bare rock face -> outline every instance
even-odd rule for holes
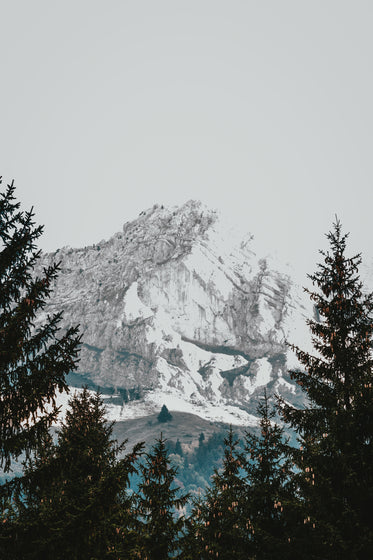
[[[125,224],[122,231],[106,241],[80,249],[65,248],[43,257],[42,267],[52,261],[61,261],[61,271],[46,313],[63,309],[65,326],[79,323],[83,339],[79,372],[83,379],[89,379],[98,385],[137,394],[143,402],[156,408],[165,401],[169,409],[191,411],[215,420],[218,411],[226,411],[230,422],[247,423],[249,415],[256,407],[255,397],[263,392],[265,386],[282,393],[290,400],[297,400],[299,396],[287,375],[289,362],[285,340],[294,329],[305,331],[303,315],[311,311],[304,309],[301,297],[287,274],[274,270],[268,258],[258,258],[254,252],[252,236],[235,239],[233,233],[221,225],[218,215],[198,202],[190,201],[181,207],[168,209],[157,205],[141,214],[136,220]]]

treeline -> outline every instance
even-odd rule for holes
[[[205,434],[201,432],[198,439],[198,446],[195,441],[192,445],[182,445],[179,440],[175,441],[171,440],[166,440],[166,447],[172,462],[178,469],[176,483],[189,494],[191,498],[200,495],[205,488],[210,485],[210,480],[215,470],[219,470],[222,466],[224,445],[227,429],[222,427],[210,436],[205,438]],[[190,504],[191,500],[189,500],[185,511],[190,512]],[[242,445],[241,439],[238,446]]]
[[[193,498],[182,492],[177,482],[177,469],[170,460],[165,441],[161,436],[149,452],[145,454],[141,443],[122,458],[125,443],[119,446],[112,436],[112,425],[105,420],[105,407],[99,395],[84,389],[70,399],[66,417],[54,438],[47,432],[25,464],[23,476],[10,482],[8,488],[9,502],[3,502],[1,521],[1,557],[30,559],[39,558],[144,558],[192,558],[229,557],[246,558],[265,557],[264,552],[280,554],[282,545],[288,545],[283,533],[290,536],[289,515],[291,508],[291,463],[285,458],[282,428],[272,424],[267,395],[259,406],[261,436],[246,435],[244,449],[237,453],[237,442],[231,429],[224,441],[223,469],[213,476],[212,483],[206,492]],[[137,492],[130,491],[130,479],[135,472],[138,476]],[[190,508],[188,517],[185,510],[189,501]]]
[[[317,310],[318,321],[309,320],[314,349],[313,355],[292,346],[303,368],[290,373],[304,391],[306,405],[298,410],[277,395],[274,406],[265,393],[258,407],[260,433],[247,433],[241,448],[231,429],[224,440],[222,467],[216,471],[207,490],[190,498],[177,484],[177,468],[172,464],[162,435],[146,454],[140,442],[129,452],[112,437],[113,425],[108,423],[100,396],[84,389],[70,399],[68,411],[54,438],[51,429],[58,416],[55,400],[57,391],[67,390],[66,375],[77,367],[80,338],[76,327],[61,334],[59,327],[61,315],[48,316],[36,330],[35,319],[44,308],[59,268],[57,264],[45,269],[41,278],[32,276],[39,254],[34,244],[43,231],[33,223],[33,213],[21,211],[11,183],[0,197],[0,458],[2,468],[9,474],[13,460],[24,455],[23,474],[0,485],[0,557],[12,559],[50,558],[57,559],[201,559],[333,559],[364,560],[373,557],[373,475],[372,322],[373,294],[365,294],[358,273],[361,256],[346,257],[346,239],[337,220],[328,236],[329,248],[315,274],[310,276],[315,290],[308,292]],[[290,445],[283,434],[286,427],[297,434],[297,445]],[[139,481],[136,491],[130,489],[130,480],[135,474]],[[281,426],[274,421],[275,413],[281,416]]]

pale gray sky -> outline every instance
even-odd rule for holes
[[[312,272],[318,248],[324,245],[323,235],[337,213],[351,234],[351,247],[372,258],[373,144],[373,2],[356,0],[167,0],[68,0],[22,1],[0,2],[0,173],[6,181],[15,178],[19,196],[25,207],[34,205],[39,223],[46,224],[41,246],[48,251],[64,245],[79,246],[95,243],[121,229],[123,223],[155,203],[180,204],[193,197],[224,211],[246,226],[264,246],[279,250],[304,271]]]

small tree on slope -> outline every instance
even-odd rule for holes
[[[172,420],[172,416],[168,409],[166,405],[163,405],[161,410],[157,417],[159,423],[164,423],[168,422]]]
[[[366,559],[373,556],[373,517],[371,513],[373,498],[373,401],[372,321],[373,296],[364,294],[358,271],[361,260],[360,254],[349,259],[345,254],[347,235],[342,235],[339,220],[327,236],[330,246],[329,252],[320,251],[324,259],[315,274],[309,276],[317,290],[308,292],[318,311],[320,320],[308,320],[316,354],[312,355],[295,346],[291,346],[305,370],[291,372],[292,376],[306,393],[308,405],[300,411],[280,400],[280,406],[284,419],[299,433],[301,448],[294,451],[294,458],[299,472],[298,481],[304,498],[304,523],[309,532],[305,536],[308,554],[304,553],[305,558],[331,558]]]

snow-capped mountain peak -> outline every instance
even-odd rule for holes
[[[47,312],[63,309],[65,325],[80,323],[83,341],[78,373],[101,387],[113,387],[130,398],[130,402],[112,412],[119,418],[149,414],[166,402],[169,409],[189,411],[212,420],[220,419],[235,424],[251,424],[256,406],[256,397],[266,388],[283,393],[290,400],[298,400],[299,394],[287,375],[289,356],[285,341],[291,334],[307,341],[305,317],[313,313],[287,272],[275,270],[270,257],[256,254],[254,237],[249,233],[243,236],[224,224],[218,214],[196,201],[190,201],[180,207],[168,208],[158,204],[140,214],[136,219],[123,225],[123,231],[98,244],[79,249],[64,248],[53,254],[45,255],[42,264],[61,260],[62,270]]]

